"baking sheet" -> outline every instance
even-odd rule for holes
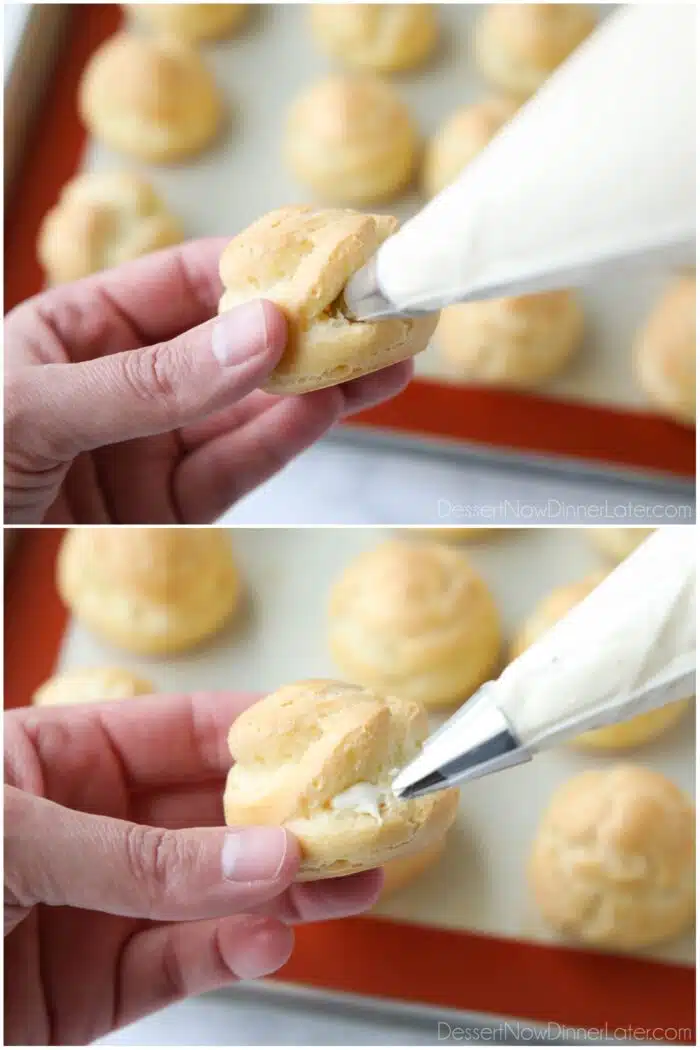
[[[280,159],[283,131],[290,102],[304,87],[338,67],[315,49],[306,21],[308,4],[256,5],[248,27],[239,37],[211,46],[203,52],[230,106],[229,126],[215,149],[176,168],[143,168],[183,222],[188,236],[234,235],[264,213],[281,205],[311,201],[310,191],[295,183]],[[634,278],[603,280],[581,292],[587,319],[585,345],[566,371],[536,389],[558,398],[629,408],[650,408],[635,381],[632,347],[633,337],[668,278],[665,272],[650,272]],[[470,34],[483,4],[438,4],[442,31],[442,46],[428,67],[394,77],[392,81],[413,112],[425,138],[430,135],[453,109],[491,94],[480,77],[471,58]],[[87,170],[104,170],[123,165],[124,160],[104,147],[91,142],[83,162]],[[415,360],[419,376],[448,379],[435,346]],[[405,220],[423,204],[419,193],[413,190],[378,211],[388,211]],[[593,5],[603,17],[614,5]]]
[[[73,622],[67,631],[58,662],[63,667],[119,662],[148,675],[160,691],[231,689],[269,691],[295,679],[338,675],[325,646],[325,611],[328,592],[335,578],[351,558],[386,538],[386,529],[243,529],[231,530],[233,547],[247,582],[249,599],[244,616],[201,649],[166,661],[120,655]],[[377,911],[383,916],[438,927],[486,933],[549,944],[557,939],[541,922],[530,905],[522,874],[538,819],[555,786],[581,769],[605,766],[616,759],[558,749],[525,766],[471,784],[462,791],[460,813],[441,862],[418,881],[384,902]],[[559,584],[578,579],[602,563],[582,529],[503,530],[490,540],[466,548],[496,595],[508,638],[540,597]],[[694,797],[695,785],[693,713],[672,731],[647,747],[625,754],[625,758],[663,772]],[[695,937],[689,936],[648,951],[646,957],[693,965]]]

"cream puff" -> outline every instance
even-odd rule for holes
[[[284,140],[284,156],[289,169],[298,180],[323,199],[339,205],[366,205],[391,199],[405,189],[412,179],[418,155],[418,133],[408,108],[392,86],[370,75],[334,75],[312,84],[293,103],[288,117]]]
[[[394,774],[417,754],[428,733],[427,717],[421,706],[411,700],[383,697],[358,686],[327,680],[310,680],[283,687],[256,703],[236,719],[227,738],[234,763],[228,775],[223,799],[227,825],[282,825],[295,835],[303,852],[298,881],[324,879],[378,867],[397,858],[416,854],[443,836],[454,819],[459,793],[453,788],[414,800],[399,801],[390,790]]]
[[[467,700],[497,668],[501,641],[499,615],[489,589],[463,553],[445,544],[389,541],[356,557],[347,567],[332,589],[329,606],[329,642],[332,656],[345,675],[366,686],[422,703],[428,708],[450,707]]]
[[[65,538],[59,554],[57,578],[59,594],[78,621],[106,641],[131,652],[152,655],[178,652],[193,647],[219,630],[240,604],[242,590],[241,581],[233,557],[228,533],[218,528],[135,528],[109,527],[73,529]]]
[[[599,947],[629,950],[671,939],[692,927],[695,914],[695,806],[691,799],[663,775],[641,767],[624,765],[583,772],[566,781],[555,793],[537,831],[529,866],[529,880],[534,898],[545,920],[565,937]]]
[[[82,76],[79,91],[80,116],[94,137],[112,149],[146,162],[169,163],[201,152],[216,138],[223,119],[223,102],[213,78],[198,52],[172,39],[152,39],[121,32],[109,39],[93,54]]]
[[[657,738],[678,722],[689,707],[690,699],[682,699],[624,721],[588,731],[574,738],[571,742],[573,746],[595,750],[620,750],[639,746]],[[515,659],[560,620],[576,605],[590,594],[606,576],[606,572],[594,572],[581,580],[555,589],[538,604],[517,635],[511,649],[511,659]]]
[[[559,65],[585,40],[596,26],[596,17],[590,6],[581,3],[531,4],[496,3],[486,6],[474,34],[475,58],[482,73],[491,84],[517,98],[524,99],[533,94]]]
[[[438,26],[434,4],[409,4],[315,3],[309,5],[310,23],[313,36],[320,49],[330,56],[349,66],[387,72],[403,70],[420,65],[434,52],[438,37]]]
[[[34,692],[32,704],[39,706],[74,704],[127,699],[154,693],[154,687],[151,681],[141,676],[117,667],[82,667],[63,671],[53,676]]]
[[[639,382],[651,402],[664,414],[680,423],[693,426],[696,419],[696,275],[684,275],[675,279],[659,300],[637,340],[635,349]]]
[[[517,111],[517,104],[509,99],[495,98],[486,101],[462,107],[453,113],[441,126],[428,144],[423,163],[422,180],[425,194],[432,197],[457,178],[466,166],[484,149],[501,128]]]
[[[263,297],[276,303],[287,314],[288,338],[282,358],[263,386],[272,393],[298,394],[345,382],[408,358],[424,350],[436,326],[437,315],[358,322],[350,319],[343,307],[342,292],[349,278],[366,263],[385,239],[397,228],[397,221],[390,216],[368,215],[346,210],[300,206],[280,209],[263,217],[232,240],[220,259],[220,273],[224,291],[219,307],[220,314],[253,298]]]
[[[50,283],[56,284],[75,280],[182,241],[184,236],[181,224],[169,211],[148,182],[139,176],[126,172],[79,174],[63,187],[58,202],[44,217],[38,237],[38,257]]]
[[[685,698],[636,716],[631,719],[582,733],[571,742],[574,747],[598,751],[621,751],[642,746],[658,738],[676,725],[689,709],[692,698]]]
[[[204,41],[217,40],[231,36],[242,24],[248,12],[249,4],[187,3],[175,4],[165,3],[149,4],[134,3],[124,5],[140,22],[157,33],[192,43]]]
[[[449,372],[455,377],[467,382],[508,387],[529,387],[560,372],[580,345],[583,333],[583,314],[579,301],[570,290],[557,291],[453,305],[442,311],[436,333],[436,343]]]

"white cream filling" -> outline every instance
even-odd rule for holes
[[[392,771],[387,784],[383,785],[374,784],[367,782],[359,782],[334,797],[330,803],[331,809],[336,811],[349,810],[357,814],[367,814],[381,824],[383,818],[381,810],[393,797],[390,784],[396,771]]]

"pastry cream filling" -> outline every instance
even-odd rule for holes
[[[389,784],[382,786],[366,782],[358,782],[332,799],[330,805],[332,810],[350,810],[358,814],[365,814],[374,818],[378,823],[382,822],[381,807],[387,804],[392,795]]]

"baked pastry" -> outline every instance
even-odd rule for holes
[[[495,98],[482,102],[462,107],[456,111],[443,123],[427,146],[423,164],[423,185],[427,196],[433,196],[455,180],[462,171],[488,144],[500,129],[517,112],[518,106],[514,101],[502,98]]]
[[[123,5],[132,12],[137,19],[156,32],[188,42],[197,43],[201,41],[216,40],[228,37],[239,27],[246,17],[249,4],[208,4],[204,3],[160,4],[149,4],[133,3]]]
[[[399,318],[357,323],[345,315],[341,294],[349,278],[369,260],[379,246],[397,227],[397,221],[390,216],[366,215],[346,210],[322,210],[300,205],[269,213],[232,240],[221,257],[220,273],[225,291],[219,305],[220,313],[260,295],[282,307],[288,319],[288,341],[282,358],[263,387],[273,393],[297,394],[341,383],[410,357],[424,350],[436,326],[437,314],[413,319]]]
[[[60,596],[78,620],[106,641],[132,652],[146,654],[164,654],[188,649],[213,634],[230,618],[241,598],[241,583],[233,558],[228,533],[216,528],[137,528],[109,527],[72,529],[65,538],[59,554],[57,582]]]
[[[571,741],[573,746],[596,750],[620,750],[636,747],[655,739],[678,722],[689,706],[689,698],[669,703],[662,708],[639,714],[628,720],[585,732]],[[557,588],[541,601],[526,621],[514,642],[511,651],[511,659],[515,659],[598,586],[608,573],[602,572],[593,572],[580,581]]]
[[[179,222],[169,211],[147,181],[131,172],[89,173],[77,176],[63,187],[58,202],[45,216],[38,236],[38,257],[50,283],[55,284],[75,280],[182,241],[184,234]]]
[[[94,137],[113,149],[147,162],[167,163],[198,153],[210,144],[218,133],[223,117],[223,103],[212,75],[197,52],[171,39],[152,39],[121,32],[108,39],[92,56],[83,74],[79,91],[79,108],[81,117]]]
[[[417,753],[428,732],[427,716],[419,704],[408,700],[381,696],[360,687],[330,680],[310,680],[289,685],[262,699],[237,718],[227,738],[235,762],[228,776],[223,800],[227,825],[283,825],[297,837],[303,853],[299,881],[322,879],[378,867],[392,859],[416,853],[444,835],[454,818],[459,794],[455,788],[414,800],[396,800],[390,786],[395,772]]]
[[[423,703],[428,708],[447,707],[467,700],[496,668],[500,647],[500,628],[498,611],[487,587],[464,554],[447,545],[436,543],[417,544],[391,540],[363,553],[349,564],[332,589],[329,608],[329,641],[333,659],[347,676],[371,688]]]
[[[284,143],[284,157],[294,176],[325,200],[342,205],[362,205],[387,200],[399,194],[411,181],[417,160],[418,134],[408,109],[393,87],[370,75],[334,75],[317,82],[303,92],[292,105],[287,122]]]
[[[32,703],[37,706],[60,705],[126,699],[154,693],[153,683],[141,676],[118,667],[92,667],[71,669],[52,676],[34,693]]]
[[[443,310],[436,333],[436,340],[443,358],[451,372],[463,380],[475,383],[517,387],[525,387],[550,377],[560,371],[579,345],[583,334],[583,313],[578,300],[571,291],[557,291],[454,305]]]
[[[658,302],[637,341],[636,352],[639,381],[650,400],[666,415],[683,424],[694,426],[696,415],[696,276],[684,275],[675,279]]]
[[[587,531],[595,547],[607,558],[614,562],[619,563],[627,557],[647,538],[656,530],[652,528],[635,528],[600,527],[596,528],[589,528]]]
[[[691,698],[684,698],[661,707],[638,715],[625,721],[598,728],[581,734],[572,741],[572,745],[582,749],[600,751],[620,751],[642,746],[660,737],[679,722],[691,705]]]
[[[549,76],[583,41],[595,28],[596,18],[592,9],[585,3],[530,4],[497,3],[487,5],[474,32],[475,58],[481,71],[489,83],[522,100],[533,94]]]
[[[529,875],[533,896],[545,920],[568,938],[607,948],[633,949],[673,938],[692,926],[695,913],[695,807],[692,801],[663,775],[641,767],[624,765],[602,770],[590,770],[574,776],[557,790],[539,826],[530,860]]]
[[[388,72],[407,69],[420,65],[435,49],[438,37],[438,26],[433,4],[411,4],[315,3],[310,5],[310,21],[312,33],[321,50],[349,66]]]
[[[443,835],[420,851],[411,855],[390,860],[383,865],[384,879],[380,899],[383,900],[416,880],[427,870],[437,863],[446,848],[446,837]]]

